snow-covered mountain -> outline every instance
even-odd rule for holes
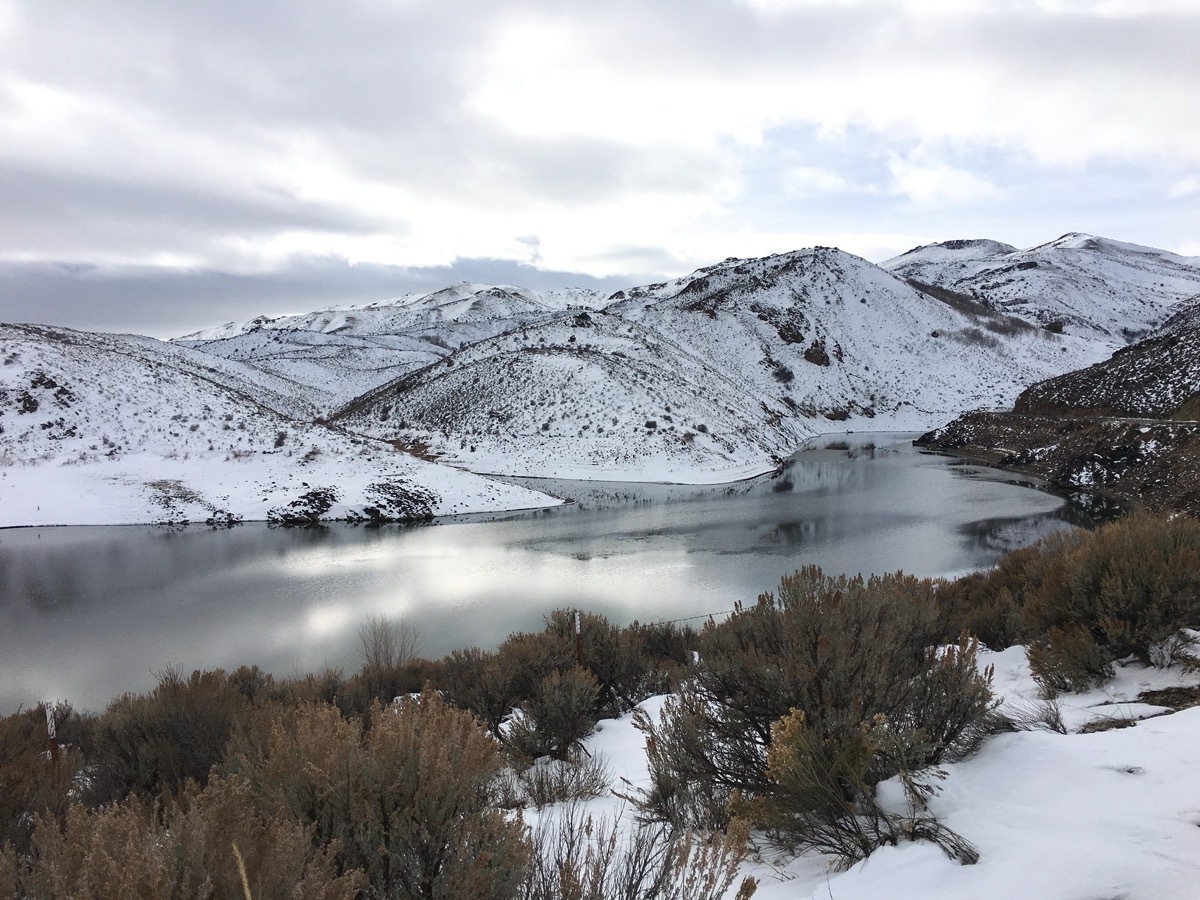
[[[478,471],[555,476],[686,481],[725,480],[736,474],[763,471],[813,434],[834,429],[924,428],[970,407],[1009,405],[1025,384],[1103,357],[1106,348],[1082,337],[1056,334],[980,305],[942,300],[857,257],[835,249],[817,248],[753,260],[728,260],[674,281],[619,292],[602,312],[569,313],[523,325],[458,350],[443,361],[385,384],[332,417],[348,430],[427,447],[447,461]]]
[[[754,397],[737,379],[720,372],[651,329],[610,314],[581,312],[516,330],[466,347],[445,361],[395,381],[361,398],[333,418],[345,429],[426,446],[448,461],[480,471],[582,478],[685,481],[727,481],[773,468],[777,455],[792,451],[814,428],[783,428],[780,413]]]
[[[1060,323],[1066,332],[1104,341],[1113,349],[1149,333],[1169,316],[1174,305],[1200,291],[1200,259],[1181,256],[1162,250],[1080,233],[1069,233],[1049,243],[1022,250],[990,240],[958,240],[919,247],[882,263],[882,267],[904,278],[960,293],[997,309],[1015,314],[1044,325]]]
[[[145,337],[89,333],[45,326],[0,325],[0,525],[105,523],[302,518],[311,515],[365,518],[421,518],[430,514],[546,505],[555,502],[541,495],[419,460],[390,446],[343,433],[313,421],[308,388],[250,367]]]
[[[535,291],[513,286],[490,286],[462,282],[431,293],[405,295],[400,298],[363,305],[278,317],[259,316],[244,324],[230,323],[177,338],[176,343],[229,359],[249,362],[265,370],[306,384],[324,395],[326,413],[383,383],[448,356],[456,348],[494,336],[521,323],[544,318],[572,308],[591,309],[606,302],[604,295],[585,289]]]

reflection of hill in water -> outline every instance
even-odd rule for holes
[[[736,482],[716,485],[694,485],[630,482],[591,482],[559,479],[504,477],[500,480],[529,487],[556,496],[569,498],[581,509],[600,509],[639,503],[679,503],[776,493],[799,493],[841,489],[862,481],[862,470],[853,462],[875,460],[904,452],[911,454],[911,437],[903,434],[872,434],[827,436],[810,442],[811,446],[785,461],[778,472]],[[469,518],[479,520],[487,517],[480,515]]]
[[[959,529],[970,547],[976,550],[991,553],[1004,554],[1028,545],[1053,533],[1070,530],[1072,526],[1057,513],[1053,515],[1015,518],[990,519],[962,524]]]

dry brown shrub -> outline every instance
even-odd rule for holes
[[[79,745],[87,740],[90,721],[79,716],[65,703],[53,708],[60,745],[57,766],[48,757],[49,744],[45,707],[36,707],[0,719],[0,846],[11,844],[16,852],[25,852],[33,830],[33,816],[43,814],[58,817],[65,812],[73,782],[85,762]]]
[[[989,649],[1000,650],[1028,640],[1027,627],[1022,619],[1021,610],[1029,597],[1041,590],[1043,583],[1058,576],[1056,569],[1059,548],[1068,545],[1076,539],[1074,535],[1065,534],[1043,540],[1037,544],[1007,553],[990,571],[971,574],[952,581],[938,581],[936,593],[941,627],[939,638],[944,642],[954,641],[964,632],[977,638]]]
[[[1045,541],[1039,548],[1045,562],[1042,579],[1028,590],[1022,610],[1023,625],[1031,637],[1030,662],[1034,674],[1048,691],[1081,689],[1111,677],[1113,661],[1131,656],[1145,664],[1167,664],[1189,644],[1179,637],[1182,629],[1200,624],[1200,523],[1183,517],[1163,518],[1137,513],[1091,532]]]
[[[266,743],[230,762],[253,782],[260,809],[282,809],[295,819],[312,827],[316,845],[337,842],[336,857],[340,865],[366,871],[372,891],[382,896],[503,898],[513,896],[528,858],[529,846],[522,823],[494,806],[495,776],[503,764],[498,745],[463,711],[452,708],[432,691],[398,705],[373,704],[364,720],[343,718],[335,707],[308,704],[274,717]]]
[[[163,819],[177,858],[184,861],[176,873],[176,895],[187,897],[241,897],[242,883],[237,856],[242,859],[250,893],[257,900],[333,900],[354,897],[366,880],[365,873],[352,869],[335,876],[335,846],[313,847],[311,828],[304,826],[277,809],[269,814],[255,811],[251,785],[243,778],[213,776],[203,789],[190,782],[178,798],[167,801]]]
[[[421,658],[416,658],[391,667],[379,666],[368,667],[345,681],[336,698],[336,704],[346,715],[364,715],[375,702],[389,703],[398,697],[418,694],[428,686],[437,686],[441,678],[441,663]]]
[[[328,667],[320,672],[295,676],[278,682],[275,698],[278,702],[286,704],[311,703],[322,703],[335,704],[343,691],[346,681],[341,668]]]
[[[132,791],[151,799],[163,791],[177,792],[188,778],[203,783],[212,767],[220,762],[236,722],[247,715],[251,704],[222,670],[195,672],[185,678],[179,671],[169,669],[161,675],[157,686],[147,695],[126,694],[114,701],[96,721],[93,738],[92,769],[89,791],[91,800],[97,804],[122,800]]]
[[[502,723],[517,702],[513,697],[509,678],[497,660],[497,654],[473,647],[454,651],[442,659],[440,686],[446,696],[454,705],[470,711],[495,736],[500,737]]]
[[[127,802],[109,806],[100,812],[73,805],[66,814],[66,831],[60,831],[56,822],[39,817],[32,843],[34,863],[19,877],[23,896],[80,900],[119,900],[130,897],[171,897],[173,887],[173,849],[163,840],[152,805],[131,797]]]
[[[204,789],[189,781],[178,799],[168,800],[163,808],[136,797],[92,811],[75,805],[67,813],[64,830],[54,820],[38,818],[31,854],[17,869],[16,881],[21,896],[99,900],[135,897],[165,897],[200,900],[243,897],[238,855],[242,856],[249,891],[260,900],[352,900],[366,881],[361,872],[334,873],[332,850],[312,847],[309,830],[278,812],[266,817],[254,811],[249,784],[242,779],[213,777]]]
[[[538,687],[535,696],[520,707],[521,714],[512,722],[505,739],[507,744],[519,753],[530,758],[549,756],[557,760],[564,760],[594,729],[597,719],[595,711],[599,685],[595,677],[585,669],[576,667],[561,673],[556,670],[544,678]]]
[[[615,898],[643,898],[647,900],[718,900],[729,895],[741,864],[748,856],[749,823],[734,819],[724,831],[702,832],[672,829],[660,823],[638,821],[632,828],[622,828],[620,812],[615,818],[594,819],[577,804],[569,804],[556,819],[543,819],[534,833],[535,852],[523,887],[522,900],[611,900]],[[735,900],[748,900],[757,890],[757,879],[744,877],[737,888]]]
[[[643,716],[638,724],[646,733],[652,785],[642,800],[646,814],[679,825],[721,825],[728,818],[731,799],[764,800],[744,808],[753,814],[777,806],[793,811],[811,804],[810,796],[792,796],[797,787],[780,783],[770,772],[768,754],[778,721],[798,712],[803,715],[805,740],[835,760],[856,752],[863,740],[863,728],[886,721],[886,739],[873,742],[850,777],[833,765],[815,767],[811,778],[830,796],[844,796],[850,805],[827,805],[815,813],[841,834],[836,818],[871,798],[876,783],[893,775],[918,772],[961,750],[993,709],[989,674],[976,670],[977,643],[965,637],[949,648],[934,649],[938,627],[931,583],[900,574],[865,579],[831,578],[811,566],[783,579],[777,596],[765,593],[754,607],[738,608],[726,622],[708,625],[701,634],[698,662],[678,693],[665,704],[657,725]],[[802,827],[786,839],[797,846],[806,844]]]
[[[13,900],[17,897],[19,864],[15,849],[10,845],[0,845],[0,898],[9,898]]]

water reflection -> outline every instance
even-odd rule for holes
[[[255,663],[279,674],[354,664],[358,628],[368,615],[405,616],[423,629],[425,654],[435,656],[466,645],[494,646],[511,631],[541,627],[542,616],[557,605],[587,607],[619,621],[673,619],[726,610],[773,587],[782,575],[813,562],[832,572],[909,571],[919,575],[953,574],[992,564],[999,554],[1061,527],[1072,512],[1055,496],[1006,483],[1011,476],[916,452],[897,436],[843,437],[806,452],[776,475],[718,487],[579,483],[523,479],[574,501],[560,508],[496,517],[461,517],[423,528],[341,526],[309,530],[272,529],[261,526],[173,531],[144,527],[0,530],[0,713],[46,698],[68,698],[78,706],[96,709],[121,690],[142,690],[153,684],[152,672],[172,663],[186,669]]]

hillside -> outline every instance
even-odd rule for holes
[[[363,396],[330,418],[346,429],[426,448],[441,458],[480,472],[635,480],[717,481],[768,470],[810,435],[831,430],[921,428],[969,407],[1009,405],[1023,385],[1099,357],[1103,351],[1092,341],[1051,332],[977,304],[947,303],[854,256],[833,249],[817,248],[755,260],[728,260],[674,281],[618,292],[604,311],[568,313],[524,324],[454,352],[443,361],[397,379]]]
[[[1020,395],[1012,413],[971,412],[920,438],[921,446],[985,458],[998,466],[1034,474],[1067,488],[1094,491],[1157,511],[1200,515],[1200,424],[1195,421],[1200,415],[1200,299],[1185,304],[1155,335],[1120,351],[1104,362],[1034,384]]]
[[[556,501],[534,493],[414,459],[389,446],[332,430],[309,420],[311,390],[251,368],[149,338],[81,332],[43,326],[2,325],[0,339],[0,525],[89,524],[202,521],[224,524],[243,519],[335,518],[418,519],[441,513],[548,505]]]
[[[1200,296],[1187,303],[1152,337],[1116,352],[1110,359],[1092,366],[1032,385],[1018,397],[1014,412],[1031,414],[1116,416],[1161,419],[1200,419]]]
[[[951,241],[919,247],[882,263],[882,267],[903,278],[957,292],[994,308],[1050,326],[1106,343],[1110,350],[1150,333],[1172,313],[1174,305],[1200,291],[1197,279],[1198,260],[1147,247],[1079,233],[1069,233],[1053,241],[1023,250],[989,240]]]
[[[513,286],[494,286],[460,283],[431,293],[415,294],[370,304],[280,317],[257,317],[244,324],[230,323],[175,339],[175,343],[225,358],[246,362],[272,373],[295,380],[326,396],[323,412],[330,412],[381,384],[442,359],[461,346],[491,337],[515,326],[559,313],[571,308],[592,308],[603,303],[603,296],[588,290],[533,291]]]
[[[377,390],[338,413],[332,420],[348,430],[427,446],[446,460],[481,471],[579,478],[686,481],[728,481],[774,468],[778,455],[793,451],[815,429],[803,422],[784,427],[781,411],[770,408],[741,384],[648,329],[604,313],[581,313],[562,317],[469,346],[437,366],[429,367]]]
[[[819,247],[757,259],[727,259],[678,279],[619,291],[607,298],[587,290],[539,291],[464,283],[367,305],[251,320],[194,333],[173,342],[35,326],[4,326],[0,374],[0,474],[6,510],[0,524],[306,517],[398,517],[543,504],[546,498],[469,477],[463,472],[685,483],[721,483],[771,470],[815,433],[850,430],[922,430],[971,409],[1009,407],[1025,387],[1100,362],[1130,334],[1161,326],[1149,351],[1127,351],[1091,375],[1094,397],[1128,413],[1146,401],[1133,387],[1141,378],[1156,394],[1147,414],[1187,416],[1196,370],[1192,325],[1200,314],[1177,300],[1200,295],[1200,270],[1191,259],[1105,239],[1072,234],[1024,252],[993,241],[956,241],[919,248],[880,267],[840,250]],[[1131,394],[1123,407],[1109,385],[1129,382]],[[1061,400],[1035,391],[1041,409]],[[16,477],[36,466],[39,478]]]

